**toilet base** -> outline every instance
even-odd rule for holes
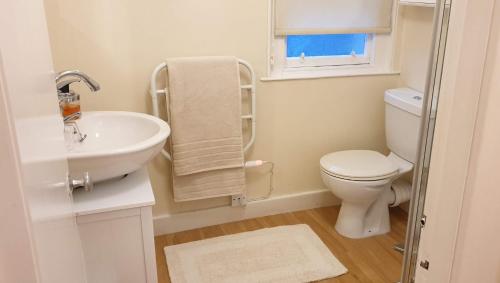
[[[394,195],[390,188],[390,184],[388,184],[380,196],[373,203],[351,203],[344,201],[342,203],[335,227],[338,233],[346,237],[355,239],[364,238],[387,233],[391,231],[389,212],[389,204],[394,201]]]

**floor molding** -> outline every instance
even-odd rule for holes
[[[335,205],[339,205],[340,202],[330,191],[322,190],[315,191],[276,197],[265,200],[257,201],[248,203],[245,207],[222,207],[175,214],[167,214],[159,215],[154,217],[154,229],[155,235],[160,235],[167,234],[199,228],[242,220],[259,217],[310,209]]]

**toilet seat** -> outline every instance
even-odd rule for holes
[[[376,151],[366,150],[348,150],[346,151],[341,151],[328,154],[321,158],[320,163],[323,172],[333,177],[355,181],[373,181],[391,178],[398,175],[399,169],[397,165],[392,162],[385,156]]]

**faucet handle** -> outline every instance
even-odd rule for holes
[[[69,85],[72,83],[79,82],[82,80],[79,78],[73,78],[59,82],[56,85],[56,89],[57,87],[58,92],[67,93],[69,93]]]
[[[73,192],[74,189],[81,188],[88,192],[92,191],[94,187],[94,183],[88,172],[84,172],[82,178],[80,179],[76,179],[70,176],[68,176],[68,180],[69,186],[70,191]]]

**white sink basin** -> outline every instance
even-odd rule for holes
[[[146,114],[131,112],[109,111],[99,111],[95,112],[84,112],[81,118],[77,122],[80,132],[88,136],[81,144],[66,126],[65,135],[68,156],[69,170],[71,175],[76,177],[81,176],[87,171],[93,181],[97,182],[125,175],[141,168],[161,151],[170,132],[168,124],[162,120]]]

